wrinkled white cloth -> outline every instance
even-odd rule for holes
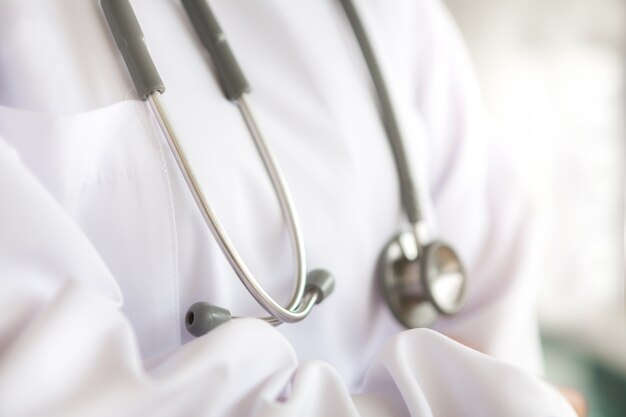
[[[574,413],[560,395],[535,375],[541,370],[531,301],[533,245],[529,209],[505,159],[488,144],[474,80],[462,44],[440,4],[433,0],[403,1],[362,0],[358,4],[388,80],[422,198],[431,235],[452,242],[464,260],[470,275],[468,306],[458,317],[437,320],[433,330],[403,330],[395,321],[381,298],[374,270],[381,248],[405,223],[400,206],[396,172],[361,53],[339,5],[332,0],[318,2],[218,0],[211,3],[254,90],[249,101],[283,170],[301,218],[310,267],[331,269],[337,280],[335,292],[302,323],[273,328],[255,319],[235,320],[194,341],[186,332],[182,318],[192,302],[204,300],[229,308],[237,316],[263,313],[235,277],[203,222],[145,103],[139,102],[96,0],[4,0],[0,4],[0,298],[0,416],[204,415],[209,416],[262,415],[565,416]],[[205,55],[177,0],[132,0],[148,44],[168,91],[163,95],[206,194],[244,259],[272,295],[283,301],[290,296],[292,268],[288,238],[272,188],[237,109],[223,97]]]

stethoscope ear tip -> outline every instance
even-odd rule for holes
[[[204,302],[196,302],[189,308],[185,317],[185,325],[190,334],[196,337],[200,337],[214,329],[218,326],[232,319],[232,316],[229,310]]]
[[[318,269],[311,271],[307,274],[306,283],[306,291],[311,290],[315,291],[318,295],[316,303],[318,304],[322,302],[326,297],[332,293],[334,289],[335,281],[334,277],[329,271],[321,269]]]

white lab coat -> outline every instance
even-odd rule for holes
[[[145,103],[138,99],[96,0],[3,0],[0,7],[0,416],[183,416],[196,415],[321,416],[388,415],[439,416],[565,416],[573,413],[558,393],[531,373],[540,370],[527,271],[532,255],[528,208],[503,159],[493,153],[486,140],[477,92],[461,42],[440,4],[433,0],[399,1],[365,0],[357,2],[391,89],[432,235],[454,243],[470,272],[468,305],[460,316],[438,320],[433,329],[402,330],[382,300],[374,273],[378,254],[388,239],[406,225],[399,203],[398,180],[361,53],[337,1],[211,1],[252,86],[251,105],[290,185],[302,224],[310,268],[328,268],[336,276],[336,291],[302,323],[274,328],[256,319],[235,320],[194,341],[184,330],[183,316],[191,303],[204,300],[229,308],[237,316],[263,313],[231,271],[205,226]],[[287,233],[267,177],[237,109],[224,98],[194,31],[177,0],[132,0],[146,40],[168,89],[164,97],[204,190],[242,256],[272,295],[285,302],[291,291],[291,256]]]

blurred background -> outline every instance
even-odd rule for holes
[[[467,41],[483,91],[484,100],[498,140],[505,141],[521,165],[523,180],[531,191],[534,205],[542,223],[544,255],[538,279],[538,314],[541,326],[548,379],[556,383],[574,387],[586,394],[592,417],[626,416],[626,316],[624,280],[624,176],[626,125],[626,0],[445,0]]]

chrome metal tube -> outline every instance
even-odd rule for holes
[[[286,182],[272,152],[266,143],[254,117],[251,109],[247,101],[247,95],[243,94],[237,102],[238,107],[240,110],[253,139],[268,174],[277,197],[290,234],[290,238],[293,243],[292,253],[293,257],[293,263],[296,267],[297,283],[292,295],[292,301],[287,308],[292,310],[299,305],[303,295],[306,282],[306,260],[304,243],[299,221],[295,210],[293,201],[287,187]]]
[[[290,196],[286,192],[285,184],[270,152],[259,133],[245,102],[240,108],[244,109],[250,117],[251,125],[251,131],[256,131],[255,141],[268,171],[280,202],[281,207],[286,216],[293,246],[296,275],[295,286],[292,296],[287,308],[283,307],[271,297],[254,277],[237,251],[229,237],[219,221],[216,214],[209,205],[193,172],[162,101],[160,93],[156,92],[149,95],[147,99],[150,108],[156,119],[198,208],[205,222],[211,231],[220,248],[238,277],[258,303],[274,318],[282,322],[297,322],[306,317],[315,303],[316,297],[312,296],[303,304],[303,295],[306,282],[306,270],[303,240]]]
[[[317,302],[319,298],[319,294],[315,291],[307,291],[304,295],[302,301],[298,307],[295,312],[300,315],[304,318],[308,316],[313,308]],[[284,323],[274,317],[273,316],[261,318],[265,321],[274,326],[278,326]]]

